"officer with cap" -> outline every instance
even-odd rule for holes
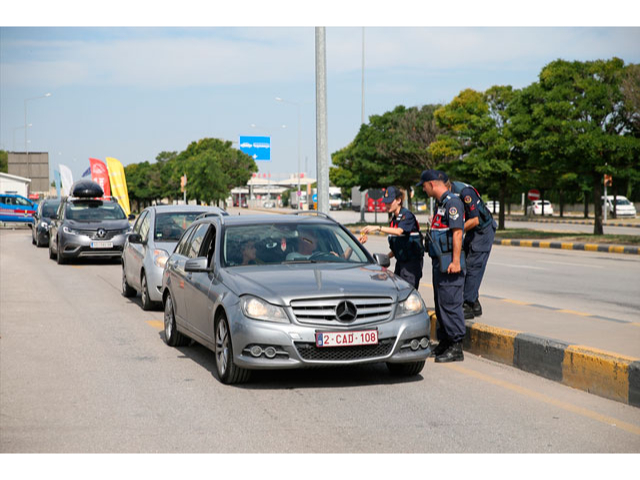
[[[458,181],[449,182],[451,191],[459,196],[463,201],[465,213],[465,219],[463,249],[465,253],[466,269],[464,292],[464,302],[463,307],[465,319],[471,319],[482,315],[482,308],[479,299],[479,290],[490,254],[496,231],[497,225],[486,205],[482,200],[477,190],[471,185]]]
[[[388,239],[391,251],[388,257],[396,259],[396,263],[394,273],[410,283],[417,291],[422,274],[424,250],[422,244],[419,224],[414,214],[403,206],[404,193],[396,187],[391,186],[386,189],[383,199],[388,212],[392,215],[389,228],[376,225],[368,225],[361,229],[360,243],[366,243],[368,234],[372,232],[379,232],[388,234]]]
[[[464,256],[462,252],[462,242],[464,223],[464,207],[460,198],[449,191],[446,185],[448,178],[444,172],[430,169],[422,172],[420,182],[415,186],[421,186],[426,194],[436,200],[436,208],[431,224],[428,247],[429,255],[432,259],[433,284],[436,315],[438,320],[438,332],[439,343],[433,352],[437,363],[460,361],[464,360],[462,345],[466,331],[463,309],[464,273]]]

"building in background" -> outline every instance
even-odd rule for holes
[[[8,152],[8,174],[32,180],[29,186],[29,194],[47,194],[50,190],[49,167],[49,156],[48,152],[29,152],[28,154],[23,152]]]
[[[27,197],[31,180],[23,177],[5,173],[0,173],[0,193],[16,194],[25,197]]]

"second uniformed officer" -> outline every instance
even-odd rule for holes
[[[477,190],[471,185],[457,181],[453,181],[450,188],[452,192],[460,196],[464,204],[465,217],[463,249],[465,253],[466,269],[464,292],[464,302],[463,306],[465,319],[471,319],[482,314],[482,308],[479,301],[479,290],[484,274],[495,236],[497,225]]]
[[[448,190],[445,183],[448,179],[445,173],[437,170],[426,170],[422,172],[420,182],[415,186],[421,186],[426,193],[437,201],[430,231],[428,251],[432,261],[433,283],[435,307],[438,324],[439,345],[434,349],[435,362],[439,363],[443,362],[464,361],[462,343],[466,333],[465,321],[463,311],[464,269],[464,256],[462,252],[462,240],[464,224],[464,207],[459,197]]]

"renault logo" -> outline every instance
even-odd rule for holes
[[[357,315],[357,308],[352,302],[348,301],[341,301],[336,307],[336,316],[338,320],[345,322],[350,322],[356,319]]]
[[[101,228],[97,230],[97,236],[100,238],[104,238],[106,234],[106,231],[102,228]]]

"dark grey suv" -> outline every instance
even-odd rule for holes
[[[386,269],[390,262],[386,255],[371,256],[347,229],[328,217],[293,215],[214,216],[198,220],[187,229],[167,262],[163,276],[164,333],[166,343],[171,346],[186,345],[193,339],[214,351],[217,373],[223,383],[245,382],[253,369],[283,369],[385,362],[392,374],[417,375],[422,369],[429,354],[428,315],[419,293],[410,285]]]
[[[135,218],[134,214],[127,217],[117,201],[102,198],[102,189],[94,182],[84,180],[75,184],[72,188],[73,196],[63,198],[56,214],[51,217],[49,249],[49,256],[61,265],[71,259],[84,258],[103,258],[120,259],[127,234],[132,229],[129,220]]]

